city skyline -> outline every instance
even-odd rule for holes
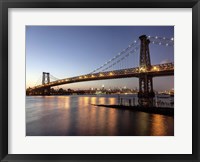
[[[112,58],[134,41],[138,39],[139,36],[145,34],[148,36],[156,36],[170,38],[174,37],[174,26],[99,26],[26,26],[26,87],[33,87],[38,80],[38,78],[42,78],[42,72],[48,72],[58,78],[67,78],[90,73],[91,72]],[[106,88],[121,87],[125,87],[133,89],[138,86],[138,78],[125,78],[123,79],[117,79],[97,81],[92,81],[59,86],[59,88],[85,89],[92,88],[99,88],[102,84]],[[174,48],[155,45],[150,45],[150,52],[152,65],[168,62],[174,62]],[[161,90],[166,90],[174,88],[174,76],[169,77],[162,77],[154,78],[154,89],[158,91]],[[125,63],[127,67],[131,67],[132,63],[139,65],[139,54],[138,54],[129,59]]]

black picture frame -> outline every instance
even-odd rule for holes
[[[167,162],[170,161],[176,162],[184,160],[189,162],[193,161],[194,162],[200,161],[200,132],[200,119],[199,106],[200,78],[199,71],[200,73],[200,65],[198,65],[198,61],[200,63],[199,49],[200,29],[200,4],[199,0],[95,0],[97,1],[91,0],[0,0],[0,69],[0,136],[0,158],[2,162],[17,161],[15,162],[24,161],[38,161],[36,162],[45,161],[99,161],[117,161],[139,161],[143,162],[148,161],[163,161]],[[44,154],[8,154],[8,83],[8,8],[192,8],[192,70],[192,117],[192,154],[121,154],[80,154],[72,155],[52,154],[48,155]]]

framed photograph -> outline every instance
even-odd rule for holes
[[[42,0],[2,0],[0,4],[1,24],[1,63],[0,106],[1,112],[0,157],[1,161],[111,161],[150,161],[154,160],[165,161],[200,161],[199,142],[199,104],[198,100],[199,92],[199,68],[198,64],[199,58],[199,13],[200,2],[196,0],[173,0],[169,2],[165,0],[157,1],[150,0],[138,1],[134,0],[128,1],[104,1],[100,0],[96,1]]]

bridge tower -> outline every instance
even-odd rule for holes
[[[50,73],[47,72],[43,72],[42,79],[42,85],[49,84],[50,82]],[[50,87],[46,88],[43,89],[43,94],[46,95],[50,95]]]
[[[149,74],[142,73],[144,74],[140,74],[139,79],[139,84],[138,101],[139,105],[145,107],[149,107],[153,106],[153,99],[155,96],[155,94],[153,90],[153,81],[152,76],[147,75]],[[151,62],[150,57],[149,46],[150,40],[146,38],[148,37],[145,35],[143,35],[139,37],[141,42],[140,49],[140,71],[146,71],[151,69]]]

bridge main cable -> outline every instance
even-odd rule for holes
[[[94,73],[98,71],[106,66],[115,60],[123,55],[133,47],[137,45],[139,43],[139,39],[137,40],[136,40],[132,43],[126,48],[119,53],[111,59],[110,60],[106,62],[102,65],[96,69],[91,72],[90,74]]]
[[[50,74],[50,79],[55,80],[53,81],[59,80],[60,80],[60,79]]]
[[[138,51],[139,47],[139,45],[137,46],[135,46],[135,48],[129,52],[124,56],[109,66],[102,70],[103,71],[105,71],[112,67],[126,58],[130,55],[136,53]]]

